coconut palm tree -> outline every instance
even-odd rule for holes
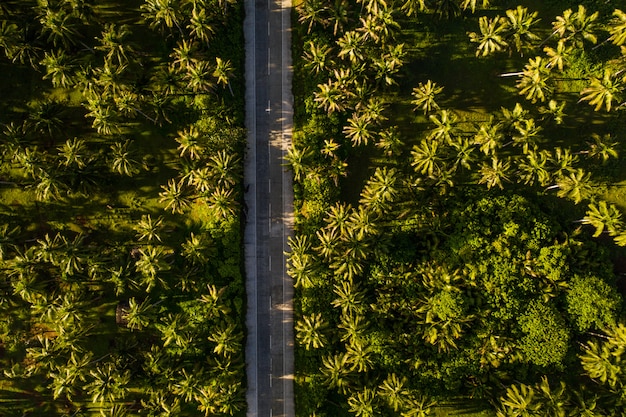
[[[357,372],[366,372],[371,369],[373,366],[372,354],[373,350],[372,346],[361,340],[357,339],[350,339],[349,343],[346,346],[346,356],[348,357],[348,361]]]
[[[318,90],[314,94],[315,98],[314,99],[316,103],[318,103],[319,107],[331,114],[335,112],[340,112],[346,109],[345,101],[346,93],[336,84],[330,80],[324,84],[318,84]]]
[[[90,154],[84,139],[73,138],[75,139],[68,139],[63,145],[58,147],[60,160],[58,165],[65,168],[75,167],[76,168],[84,168],[90,161]]]
[[[324,383],[331,388],[337,388],[340,392],[345,394],[348,390],[352,383],[351,379],[351,366],[345,353],[340,353],[333,355],[322,357],[322,366],[321,371],[325,378]]]
[[[526,50],[533,48],[533,42],[540,40],[539,36],[532,32],[533,27],[538,23],[538,12],[529,13],[527,8],[518,5],[516,9],[508,10],[506,11],[507,23],[507,29],[510,33],[507,37],[511,40],[506,43],[515,47],[516,51],[522,53]]]
[[[480,177],[477,184],[486,184],[489,190],[490,189],[497,185],[501,189],[503,189],[503,182],[508,182],[509,180],[508,176],[511,165],[508,160],[502,161],[496,156],[491,157],[491,164],[483,163],[479,171]]]
[[[339,48],[337,55],[340,58],[347,58],[351,64],[355,66],[364,61],[364,35],[354,30],[345,33],[336,41]]]
[[[540,151],[533,150],[531,149],[525,154],[523,159],[517,164],[518,168],[518,178],[528,185],[533,185],[536,183],[542,186],[546,186],[549,182],[551,177],[547,167],[549,152],[544,150]]]
[[[473,136],[474,144],[479,146],[479,150],[488,156],[496,154],[497,149],[503,146],[503,140],[504,136],[499,123],[493,123],[493,118],[490,121],[479,125],[477,133]]]
[[[207,205],[214,211],[218,218],[227,219],[236,214],[237,204],[233,190],[222,186],[218,186],[212,191],[207,200]]]
[[[100,43],[94,47],[95,50],[104,52],[106,61],[114,62],[115,59],[117,66],[125,65],[129,63],[129,55],[132,57],[135,53],[133,45],[128,39],[132,34],[129,26],[124,24],[119,26],[114,23],[107,23],[105,25],[100,38],[95,39]]]
[[[56,11],[50,8],[45,8],[45,14],[41,15],[39,21],[42,26],[41,35],[47,37],[46,41],[51,43],[56,47],[62,46],[63,48],[68,49],[76,44],[81,35],[73,16],[62,9]]]
[[[208,166],[215,182],[218,185],[229,187],[234,186],[240,178],[239,172],[241,164],[241,160],[234,155],[229,153],[225,150],[220,150],[210,156],[208,163]]]
[[[439,107],[434,98],[443,91],[443,87],[439,86],[430,80],[429,80],[424,84],[420,82],[417,87],[413,88],[412,95],[415,99],[410,102],[416,106],[413,110],[423,110],[425,114],[430,113],[432,111],[439,110]]]
[[[441,110],[438,115],[430,115],[429,118],[431,122],[436,126],[430,130],[428,138],[432,140],[438,140],[447,143],[452,143],[455,136],[456,136],[460,133],[457,124],[458,118],[453,112],[446,110]]]
[[[44,57],[40,63],[46,70],[46,74],[42,77],[45,79],[50,79],[54,87],[60,87],[67,88],[73,86],[75,82],[73,73],[75,68],[73,60],[70,56],[66,55],[65,51],[61,50],[56,50],[44,53]]]
[[[357,315],[363,313],[365,309],[365,302],[366,292],[360,288],[359,284],[350,279],[342,281],[341,284],[334,284],[334,292],[338,297],[331,302],[333,306],[341,309],[343,315],[348,315],[353,314]]]
[[[209,260],[209,256],[215,251],[208,237],[203,233],[197,236],[192,231],[190,236],[181,246],[181,253],[185,259],[194,265],[205,266]]]
[[[587,155],[591,158],[600,158],[604,164],[610,157],[616,158],[619,156],[616,147],[619,143],[611,140],[611,135],[609,134],[601,136],[595,133],[591,135],[593,141],[587,141],[588,150],[580,152]]]
[[[350,7],[350,3],[346,0],[334,0],[333,2],[327,9],[330,15],[329,21],[333,28],[333,36],[337,36],[338,32],[340,33],[344,32],[345,25],[349,22]]]
[[[295,181],[301,181],[304,177],[306,164],[312,153],[309,147],[298,147],[294,144],[288,149],[287,155],[285,157],[286,162],[293,172]]]
[[[223,297],[227,287],[219,288],[212,284],[207,284],[207,290],[206,294],[202,294],[199,300],[204,305],[208,318],[215,318],[227,315],[230,313],[231,309],[228,307],[227,302]]]
[[[574,172],[565,177],[558,178],[556,184],[557,189],[558,187],[557,196],[564,198],[568,198],[572,200],[577,204],[593,192],[594,186],[591,180],[591,175],[580,168]]]
[[[328,25],[329,21],[326,16],[327,15],[328,7],[326,2],[322,0],[305,0],[297,5],[296,9],[299,15],[298,20],[302,25],[307,25],[307,33],[310,34],[315,24],[319,24],[325,27]]]
[[[581,99],[578,101],[588,101],[590,105],[595,106],[594,110],[598,111],[604,106],[607,112],[610,112],[614,102],[620,104],[623,102],[622,92],[625,88],[622,77],[617,77],[615,73],[609,69],[605,69],[602,79],[592,77],[590,81],[590,85],[581,91]]]
[[[131,177],[140,172],[139,167],[139,162],[134,159],[133,160],[134,152],[129,149],[132,143],[129,139],[123,142],[119,141],[111,145],[110,150],[110,158],[109,165],[114,172]]]
[[[128,385],[131,379],[130,370],[126,370],[122,373],[112,362],[102,363],[97,365],[95,370],[90,371],[90,375],[93,379],[90,383],[86,384],[84,388],[91,396],[93,403],[98,403],[101,405],[105,403],[114,403],[124,398],[128,391]]]
[[[236,324],[225,319],[218,326],[213,329],[212,333],[207,339],[215,344],[213,351],[217,354],[223,356],[229,356],[234,355],[241,351],[242,347],[243,335]]]
[[[419,145],[414,146],[411,152],[411,165],[414,169],[414,170],[422,175],[432,176],[438,174],[442,169],[445,162],[443,156],[444,156],[438,140],[430,140],[426,139],[421,141]]]
[[[340,322],[337,327],[341,330],[341,341],[345,341],[349,344],[363,343],[370,325],[369,321],[361,314],[341,314],[340,318]]]
[[[134,330],[141,330],[151,325],[154,321],[157,313],[153,308],[159,303],[152,303],[150,299],[146,297],[142,302],[137,301],[135,297],[130,297],[128,307],[124,312],[124,317],[127,322],[127,327]]]
[[[367,387],[363,387],[363,389],[352,393],[348,398],[348,403],[349,411],[358,417],[373,417],[377,415],[377,412],[375,404],[376,395],[376,391]]]
[[[216,57],[216,64],[212,75],[216,78],[218,84],[225,86],[227,86],[232,96],[234,96],[230,83],[230,79],[234,76],[234,68],[229,60],[223,60],[222,58]]]
[[[162,246],[154,246],[150,245],[139,249],[139,257],[135,263],[135,270],[141,274],[141,277],[139,283],[146,292],[150,292],[158,284],[167,287],[166,283],[161,276],[165,272],[171,269],[170,264],[165,260],[166,256],[170,254],[171,251]]]
[[[381,213],[389,208],[391,203],[396,199],[397,191],[396,183],[398,179],[398,174],[396,168],[390,168],[384,167],[376,169],[373,175],[368,181],[364,189],[361,194],[361,199],[358,201],[367,209],[377,213]]]
[[[599,16],[598,11],[588,16],[586,8],[580,4],[575,12],[570,9],[565,10],[562,16],[557,16],[556,20],[553,24],[554,34],[568,41],[572,40],[577,47],[583,47],[583,41],[585,40],[594,44],[598,42],[595,33],[600,27],[596,21]]]
[[[372,121],[368,118],[358,112],[354,112],[348,119],[347,122],[348,124],[343,128],[343,132],[351,141],[354,146],[368,145],[373,136],[372,127]]]
[[[612,15],[613,17],[608,24],[608,30],[611,36],[607,39],[615,45],[620,46],[626,43],[626,13],[619,9],[615,9]]]
[[[517,83],[517,87],[520,95],[524,95],[527,99],[534,103],[538,100],[543,102],[551,93],[553,88],[549,83],[551,79],[550,72],[550,68],[544,60],[544,58],[537,56],[526,64],[521,76]]]
[[[508,46],[508,44],[505,39],[505,35],[507,28],[507,20],[499,15],[491,19],[485,16],[479,17],[479,24],[480,34],[475,32],[469,33],[470,42],[478,43],[476,54],[476,56],[485,56],[501,51]]]
[[[498,411],[498,417],[511,417],[515,416],[524,417],[530,417],[535,415],[539,410],[539,405],[537,401],[535,401],[535,391],[533,387],[522,384],[513,384],[507,388],[505,396],[501,397],[500,400],[501,407]]]
[[[427,0],[403,0],[400,10],[406,13],[407,16],[417,15],[417,12],[424,12],[427,8]]]
[[[306,61],[305,67],[310,68],[317,74],[327,70],[332,67],[334,63],[332,59],[333,54],[333,50],[330,46],[319,39],[311,40],[305,42],[303,59]]]
[[[215,86],[213,79],[214,70],[208,62],[204,61],[191,61],[186,67],[186,71],[182,79],[186,80],[191,91],[197,94],[202,94],[212,92]]]
[[[177,181],[174,179],[169,179],[167,186],[160,186],[164,190],[159,193],[159,202],[165,203],[165,210],[170,210],[174,213],[182,213],[190,206],[191,199],[185,186],[182,181]]]
[[[188,27],[190,36],[194,37],[199,40],[208,44],[215,32],[214,27],[214,22],[211,16],[206,12],[206,8],[202,7],[193,7]]]
[[[306,350],[322,348],[328,343],[325,333],[327,327],[327,323],[322,317],[321,313],[304,316],[297,320],[295,327],[296,337],[300,344],[304,346]]]
[[[546,64],[550,69],[555,67],[559,69],[559,71],[563,71],[564,67],[569,64],[569,58],[572,52],[572,47],[568,45],[564,39],[560,39],[557,44],[556,49],[549,46],[544,47],[543,50],[546,54],[548,59]]]
[[[611,235],[615,235],[623,229],[622,214],[614,204],[608,204],[606,201],[602,200],[597,203],[590,203],[585,216],[582,220],[583,224],[591,224],[595,229],[594,237],[597,237],[605,231]]]
[[[404,409],[407,401],[409,392],[405,387],[407,380],[405,377],[400,378],[394,373],[392,373],[387,375],[386,379],[378,386],[378,395],[383,398],[392,409],[397,412],[401,409]]]
[[[150,214],[142,215],[141,219],[133,226],[136,232],[136,236],[139,241],[145,241],[149,244],[156,244],[157,241],[162,242],[159,234],[162,229],[164,217],[160,216],[154,220],[152,219]]]
[[[140,7],[143,18],[147,21],[152,29],[158,28],[163,33],[166,28],[170,29],[176,26],[182,36],[185,36],[180,26],[182,9],[179,7],[178,0],[146,0]]]

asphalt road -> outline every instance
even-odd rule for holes
[[[293,232],[293,203],[292,174],[284,167],[284,158],[291,140],[293,105],[291,90],[291,69],[290,0],[246,0],[244,29],[246,41],[246,122],[248,137],[245,171],[247,218],[244,241],[248,307],[246,321],[247,329],[246,364],[248,383],[247,400],[249,417],[294,416],[293,383],[293,285],[286,272],[286,261],[284,253],[288,250],[287,239]]]

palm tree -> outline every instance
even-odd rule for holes
[[[35,187],[35,193],[37,200],[42,201],[60,200],[69,191],[69,187],[66,183],[62,181],[61,176],[58,172],[51,170],[38,169],[38,174],[35,175],[36,180]]]
[[[200,131],[195,125],[192,125],[182,131],[178,131],[177,136],[175,139],[179,144],[178,148],[180,151],[180,156],[183,157],[188,156],[192,161],[201,158],[204,153],[206,146],[204,135],[202,135]]]
[[[185,36],[180,26],[182,9],[180,8],[177,0],[145,0],[144,4],[139,7],[143,11],[142,15],[152,29],[159,28],[163,34],[165,28],[171,29],[175,26],[177,27],[181,35]]]
[[[109,136],[119,132],[118,118],[118,114],[115,109],[108,105],[99,105],[99,106],[88,108],[91,111],[84,116],[93,118],[92,127],[100,134]]]
[[[344,31],[344,26],[349,22],[350,4],[347,0],[335,0],[328,8],[330,15],[330,22],[333,26],[333,36],[337,36],[338,31],[340,33]]]
[[[142,217],[133,227],[137,233],[136,236],[139,241],[147,241],[148,244],[156,243],[156,241],[161,242],[159,234],[162,229],[163,217],[159,216],[156,220],[152,220],[151,215],[147,214],[148,215],[142,215]]]
[[[348,361],[357,372],[366,372],[373,367],[372,354],[373,350],[372,346],[361,340],[357,339],[351,339],[350,342],[346,346]]]
[[[147,327],[154,322],[156,315],[154,308],[158,303],[153,304],[149,298],[145,298],[142,302],[138,302],[134,296],[129,299],[129,306],[124,312],[124,317],[127,322],[127,327],[134,330],[141,330]]]
[[[237,202],[233,193],[233,189],[226,188],[218,185],[208,197],[207,204],[216,214],[218,218],[227,219],[231,216],[235,215],[237,206]]]
[[[383,398],[394,411],[398,411],[404,408],[407,401],[409,392],[405,387],[407,380],[405,377],[399,378],[395,373],[387,374],[387,378],[379,385],[378,390],[379,396]]]
[[[512,38],[512,43],[515,47],[517,51],[523,54],[524,50],[532,48],[532,43],[540,39],[539,36],[531,31],[532,27],[538,22],[538,12],[529,13],[527,8],[518,5],[516,9],[506,11],[506,15],[508,19],[507,28],[511,33],[508,37]]]
[[[605,69],[602,80],[593,76],[590,81],[590,85],[581,91],[581,99],[578,101],[588,101],[590,105],[595,105],[594,111],[598,111],[604,106],[607,112],[610,112],[614,102],[621,103],[622,99],[621,93],[624,88],[624,85],[621,78],[617,77],[610,69]]]
[[[164,190],[159,195],[159,202],[165,203],[165,210],[170,210],[174,213],[182,213],[189,207],[191,200],[186,188],[182,181],[177,181],[174,179],[169,179],[167,186],[160,186]]]
[[[76,44],[77,40],[80,36],[80,32],[72,15],[62,9],[57,11],[55,11],[50,8],[45,8],[45,14],[40,17],[40,22],[42,26],[42,35],[47,35],[47,41],[52,43],[55,47],[63,46],[66,50],[67,49]]]
[[[395,199],[397,195],[396,183],[398,179],[398,174],[396,168],[390,168],[384,167],[376,169],[373,175],[368,181],[364,189],[361,194],[361,198],[359,202],[367,209],[374,211],[372,212],[380,213],[386,210]]]
[[[501,125],[498,123],[493,123],[493,119],[488,122],[480,124],[478,131],[474,136],[473,140],[475,145],[479,145],[479,150],[483,152],[487,156],[496,154],[496,150],[501,147],[504,136],[501,130]]]
[[[324,26],[328,25],[328,20],[324,16],[328,10],[325,2],[321,0],[305,0],[298,4],[296,8],[299,16],[298,21],[302,24],[307,24],[307,33],[310,34],[314,24],[320,24]]]
[[[512,417],[516,416],[523,417],[530,417],[536,415],[539,407],[538,403],[534,401],[535,393],[533,388],[524,384],[519,384],[519,388],[515,383],[507,388],[505,396],[500,398],[501,407],[497,413],[498,417]]]
[[[355,112],[347,121],[348,125],[344,126],[343,133],[349,138],[354,146],[368,145],[373,136],[372,127],[372,121],[358,112]]]
[[[340,308],[343,315],[356,314],[354,315],[362,314],[365,309],[364,303],[365,303],[366,292],[360,289],[360,285],[349,279],[341,282],[341,285],[337,284],[334,285],[334,292],[338,297],[332,301],[333,307]]]
[[[229,187],[235,185],[240,178],[238,170],[240,170],[241,160],[234,155],[229,153],[225,150],[219,150],[209,158],[208,165],[215,182],[219,185]]]
[[[554,34],[558,34],[562,38],[568,40],[573,40],[576,46],[582,47],[584,39],[594,44],[597,43],[597,38],[594,33],[598,28],[596,21],[599,15],[598,11],[588,16],[585,6],[579,5],[576,13],[569,9],[565,10],[562,16],[557,16],[556,20],[553,24]]]
[[[334,63],[331,57],[333,52],[332,48],[327,44],[317,38],[316,40],[308,40],[304,47],[304,53],[303,58],[306,62],[305,67],[310,68],[317,74],[330,68]]]
[[[229,314],[231,310],[226,303],[228,302],[223,298],[227,287],[219,288],[212,284],[207,284],[207,293],[201,295],[199,301],[202,302],[209,318],[215,318]]]
[[[216,65],[212,75],[217,79],[217,83],[228,87],[232,97],[234,95],[230,83],[230,79],[234,76],[234,68],[229,60],[224,60],[216,56]]]
[[[557,196],[571,199],[577,204],[592,193],[594,186],[591,181],[591,175],[580,168],[573,173],[571,173],[567,176],[563,177],[557,179],[556,187],[558,187]]]
[[[571,47],[567,45],[565,39],[560,39],[557,44],[556,49],[548,46],[544,47],[544,51],[548,57],[546,65],[551,68],[557,67],[561,72],[569,62],[569,57],[572,51]]]
[[[236,324],[228,321],[229,320],[223,320],[217,327],[213,329],[212,333],[208,338],[208,340],[215,343],[213,351],[219,355],[224,356],[228,356],[236,354],[241,351],[241,346],[243,339],[243,335]]]
[[[325,384],[332,388],[337,388],[340,392],[345,394],[351,384],[351,367],[348,361],[347,355],[343,353],[322,357],[322,366],[321,371],[325,378]]]
[[[497,156],[493,156],[491,159],[491,164],[483,163],[479,171],[480,177],[477,184],[486,184],[489,190],[490,189],[497,185],[501,189],[503,189],[503,181],[509,182],[508,174],[510,170],[510,162],[507,160],[503,161],[499,160]]]
[[[298,340],[300,344],[304,346],[306,350],[322,348],[328,343],[325,333],[327,327],[327,323],[322,317],[321,313],[313,314],[312,315],[304,316],[297,321],[295,327],[297,340]]]
[[[606,201],[602,200],[597,203],[590,203],[587,210],[586,215],[582,220],[582,224],[590,224],[596,229],[593,236],[596,237],[600,236],[605,230],[611,235],[615,235],[623,229],[622,214],[614,204],[608,204]]]
[[[525,154],[525,158],[517,164],[519,170],[518,175],[519,179],[524,181],[524,184],[533,185],[536,183],[542,186],[546,186],[550,180],[550,174],[546,168],[549,156],[549,152],[545,150],[541,151],[530,150]]]
[[[352,65],[357,65],[364,60],[364,35],[356,31],[350,31],[345,33],[342,37],[337,40],[337,44],[339,48],[337,55],[340,58],[347,57]]]
[[[73,72],[75,66],[71,57],[70,57],[62,50],[57,50],[55,51],[45,52],[44,57],[40,63],[42,65],[46,68],[46,74],[42,77],[45,79],[50,79],[54,87],[60,87],[67,88],[72,86],[75,84]]]
[[[434,128],[430,130],[428,138],[432,140],[438,140],[447,143],[452,143],[454,138],[459,132],[457,125],[458,118],[456,116],[453,112],[446,110],[441,110],[438,115],[430,115],[429,118],[431,122],[435,124]]]
[[[478,44],[476,56],[486,56],[495,52],[503,51],[502,50],[509,45],[504,38],[504,35],[507,29],[507,22],[505,18],[498,16],[491,19],[485,16],[479,17],[479,24],[480,34],[473,32],[469,33],[470,41]]]
[[[615,45],[620,46],[626,43],[626,13],[619,9],[615,9],[613,13],[613,19],[609,22],[608,27],[609,33],[612,35],[607,39]]]
[[[542,57],[537,56],[533,59],[530,59],[528,64],[525,67],[521,77],[517,83],[517,87],[520,95],[525,95],[526,99],[530,100],[534,103],[538,100],[543,102],[553,89],[549,82],[551,78],[550,75],[550,68]]]
[[[373,417],[377,415],[375,408],[376,391],[367,387],[363,387],[363,389],[349,396],[348,401],[349,411],[358,417]]]
[[[85,140],[76,138],[72,139],[68,139],[62,146],[58,147],[59,155],[60,158],[59,165],[66,168],[75,167],[80,169],[85,167],[90,161],[90,157]]]
[[[341,341],[345,341],[349,344],[354,344],[363,343],[370,325],[364,315],[360,314],[341,314],[340,318],[340,322],[337,327],[341,330]]]
[[[214,71],[210,64],[205,61],[191,61],[186,67],[186,71],[184,75],[184,78],[188,83],[189,88],[195,93],[200,94],[207,93],[213,91],[215,85],[212,78]]]
[[[440,142],[437,140],[426,140],[421,141],[419,145],[414,146],[411,152],[412,159],[411,164],[415,171],[423,175],[432,176],[438,174],[442,170],[444,162],[442,152],[440,149]]]
[[[142,277],[139,283],[143,286],[145,291],[150,292],[158,284],[165,286],[167,285],[160,276],[163,272],[167,271],[171,268],[169,263],[164,258],[171,252],[163,246],[154,246],[150,245],[139,249],[139,259],[136,260],[135,265],[136,271],[140,273]]]
[[[190,35],[207,44],[214,34],[215,32],[214,27],[214,23],[211,18],[211,16],[206,14],[206,8],[202,7],[194,7],[192,10],[192,14],[190,18],[190,22],[187,27]]]
[[[565,116],[564,109],[566,105],[565,101],[559,103],[555,100],[550,100],[547,107],[540,107],[539,110],[540,113],[546,115],[546,118],[551,118],[558,125],[562,124]]]
[[[419,11],[420,12],[425,11],[427,8],[426,0],[403,0],[403,2],[400,10],[406,13],[407,16],[411,16],[415,14]]]
[[[111,159],[109,163],[112,170],[117,173],[131,177],[139,172],[139,162],[133,159],[134,153],[129,149],[131,144],[131,140],[126,140],[123,142],[115,142],[110,148],[110,155]]]
[[[114,403],[125,397],[128,391],[128,385],[130,381],[130,370],[120,372],[113,363],[109,362],[102,364],[98,364],[95,370],[89,371],[93,380],[85,386],[86,391],[91,394],[93,403],[103,404],[107,402]]]
[[[611,136],[612,135],[608,134],[601,136],[596,133],[592,134],[592,141],[587,141],[588,147],[588,151],[583,151],[580,153],[586,153],[589,157],[593,158],[598,157],[604,164],[610,157],[616,158],[618,157],[618,153],[616,149],[618,142],[611,141]]]
[[[346,95],[338,85],[330,80],[324,84],[318,84],[318,91],[314,92],[315,97],[314,100],[318,103],[319,107],[331,114],[335,112],[339,112],[345,110],[345,106],[344,102]]]
[[[432,111],[440,109],[434,98],[443,91],[443,87],[439,86],[430,80],[429,80],[424,84],[420,82],[417,87],[413,88],[412,95],[415,99],[410,102],[416,106],[414,110],[420,109],[424,111],[424,115]]]
[[[105,53],[105,60],[113,62],[114,58],[117,62],[117,65],[124,65],[129,62],[128,55],[135,53],[133,46],[128,40],[129,36],[131,36],[131,31],[129,26],[124,24],[119,26],[113,23],[106,23],[101,38],[95,38],[100,44],[94,47],[94,49]]]
[[[349,204],[341,203],[335,203],[329,210],[325,219],[326,224],[325,228],[338,232],[339,236],[343,236],[346,234],[347,224],[350,215],[351,207]]]
[[[304,177],[306,164],[308,163],[307,159],[308,160],[312,153],[309,147],[298,147],[294,143],[288,150],[285,160],[293,172],[295,181],[301,181]]]
[[[209,260],[209,255],[213,252],[211,242],[209,241],[204,233],[197,236],[191,231],[190,237],[181,245],[181,253],[185,258],[188,261],[195,265],[205,265]]]

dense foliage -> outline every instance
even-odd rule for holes
[[[542,415],[622,415],[624,404],[622,352],[624,312],[612,261],[622,252],[609,241],[593,240],[601,235],[612,236],[618,245],[624,244],[621,216],[613,185],[623,180],[619,160],[624,88],[623,12],[602,7],[604,15],[573,4],[554,18],[508,2],[427,1],[373,2],[304,1],[298,5],[300,50],[294,86],[297,99],[296,132],[288,158],[296,179],[297,233],[291,243],[290,272],[297,286],[297,407],[299,415],[427,415],[441,405],[467,411],[469,404],[486,407],[503,416]],[[559,13],[553,4],[545,4],[543,13]]]
[[[2,96],[0,107],[0,188],[0,361],[3,371],[0,381],[0,415],[161,415],[236,415],[244,409],[243,295],[240,206],[244,136],[242,112],[243,48],[241,4],[227,1],[159,0],[98,2],[86,0],[14,0],[0,3],[0,89]]]

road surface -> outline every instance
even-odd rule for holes
[[[293,229],[293,204],[292,175],[284,166],[284,158],[291,140],[293,105],[291,90],[291,37],[290,26],[291,0],[246,0],[244,29],[246,42],[246,124],[248,135],[245,171],[247,218],[244,240],[248,308],[246,320],[247,328],[246,365],[248,382],[247,401],[249,417],[291,417],[295,415],[293,395],[293,285],[286,272],[285,253],[288,249],[287,240]]]

